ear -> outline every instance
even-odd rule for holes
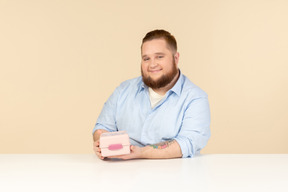
[[[178,67],[179,58],[180,56],[179,52],[176,52],[174,55],[174,59],[177,67]]]

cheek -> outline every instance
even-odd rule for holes
[[[144,63],[141,63],[141,68],[144,72],[148,70],[147,69],[148,65]]]
[[[162,69],[164,70],[162,71],[170,71],[172,68],[170,63],[168,62],[170,61],[166,61],[160,64]]]
[[[146,71],[144,65],[141,64],[141,74],[145,76],[146,76]]]

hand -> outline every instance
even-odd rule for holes
[[[95,141],[93,145],[93,149],[95,153],[98,157],[99,159],[103,160],[104,158],[101,154],[101,150],[99,146],[100,146],[100,141],[98,140],[96,141]]]
[[[130,154],[122,155],[114,156],[110,156],[106,158],[114,158],[126,160],[131,159],[143,158],[143,148],[136,146],[131,145],[130,148]]]
[[[100,143],[99,138],[100,140],[100,135],[105,132],[109,132],[108,131],[101,129],[97,130],[96,130],[93,137],[94,137],[93,149],[95,153],[99,158],[103,160],[104,158],[101,154],[101,150],[99,146],[100,146]]]

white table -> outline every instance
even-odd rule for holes
[[[58,191],[79,191],[84,192],[91,191],[95,192],[108,191],[129,191],[133,192],[144,191],[193,191],[197,192],[202,191],[227,191],[232,192],[239,191],[243,192],[250,191],[260,192],[267,191],[271,192],[288,191],[288,154],[269,154],[229,155],[221,154],[201,155],[191,159],[149,160],[111,161],[104,161],[100,160],[93,154],[2,154],[0,157],[0,191],[3,192],[15,191],[19,192],[26,191],[47,191],[51,192]]]

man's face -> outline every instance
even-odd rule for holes
[[[167,46],[165,39],[157,39],[151,40],[143,43],[142,48],[142,53],[141,72],[144,83],[148,86],[154,89],[162,88],[169,84],[178,73],[178,61],[179,55],[178,53],[174,54],[172,52]]]

